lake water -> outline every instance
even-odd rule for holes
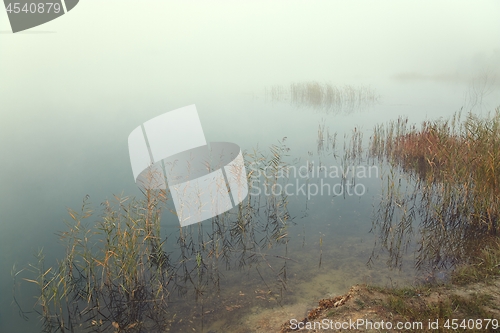
[[[492,1],[477,5],[443,2],[412,5],[386,2],[375,5],[370,2],[342,3],[316,2],[253,2],[248,4],[158,2],[86,1],[62,18],[23,33],[10,34],[6,13],[0,12],[0,182],[0,332],[32,332],[40,330],[36,313],[28,314],[30,321],[24,321],[13,304],[11,272],[35,261],[33,254],[43,247],[49,265],[65,255],[56,233],[64,230],[68,206],[77,210],[86,194],[97,211],[101,202],[116,195],[141,196],[133,178],[126,139],[133,129],[153,117],[187,105],[196,104],[207,141],[232,141],[248,152],[257,147],[264,152],[286,137],[287,163],[307,169],[312,165],[342,166],[344,134],[362,133],[366,144],[374,125],[404,116],[414,123],[446,117],[461,109],[488,112],[500,104],[500,38],[499,3]],[[289,223],[285,242],[262,250],[261,257],[270,259],[240,266],[235,255],[231,269],[220,265],[220,290],[211,286],[200,302],[190,293],[184,298],[173,297],[170,311],[176,314],[172,329],[220,332],[244,332],[263,331],[290,318],[299,318],[322,297],[344,293],[355,283],[395,284],[412,283],[424,273],[413,271],[413,252],[408,251],[401,271],[388,268],[384,252],[367,267],[378,234],[370,233],[373,213],[380,199],[384,169],[356,181],[358,194],[331,193],[303,194],[293,178],[288,204]],[[351,109],[330,113],[310,103],[294,103],[287,91],[291,84],[302,84],[317,82],[334,87],[369,87],[378,100]],[[176,217],[166,211],[162,221],[162,233],[175,239],[180,230]],[[318,149],[318,128],[338,136],[335,150]],[[19,300],[28,312],[36,290],[26,282]],[[269,93],[275,86],[284,90],[284,96],[274,99]],[[179,251],[175,240],[166,250]],[[210,230],[210,220],[201,223],[205,231]],[[366,168],[371,164],[364,158],[358,164]],[[286,262],[286,282],[281,271]],[[321,178],[312,176],[310,182],[320,182]],[[257,239],[267,237],[263,229]],[[340,182],[333,176],[331,184]]]

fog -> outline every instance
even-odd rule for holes
[[[66,207],[80,205],[85,194],[90,194],[96,205],[102,197],[136,188],[131,172],[126,139],[134,128],[157,115],[187,105],[196,104],[208,141],[231,141],[247,148],[259,144],[265,146],[285,136],[293,149],[309,151],[308,143],[315,143],[320,116],[283,104],[267,107],[264,101],[265,88],[313,81],[334,87],[359,86],[368,87],[380,95],[380,105],[365,113],[328,119],[338,128],[365,125],[368,129],[376,122],[404,115],[416,120],[453,113],[483,92],[493,98],[488,110],[500,104],[500,1],[494,1],[216,1],[177,1],[85,0],[60,18],[16,34],[12,34],[6,11],[0,10],[0,293],[0,332],[23,327],[10,299],[12,284],[10,272],[14,263],[25,264],[40,246],[55,252],[54,233],[61,228]]]

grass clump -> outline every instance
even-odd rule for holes
[[[408,321],[418,321],[426,324],[430,321],[434,321],[438,319],[440,323],[438,331],[445,332],[449,330],[443,325],[453,319],[460,323],[465,320],[465,322],[472,320],[488,318],[495,318],[495,314],[490,311],[493,305],[492,296],[482,293],[473,293],[465,295],[458,295],[448,290],[447,292],[440,288],[431,288],[424,295],[418,288],[414,288],[414,293],[408,293],[408,288],[400,289],[380,289],[380,291],[388,295],[383,304],[384,309],[398,318]],[[474,330],[474,326],[472,331],[495,331],[496,327],[491,326],[489,330]],[[435,331],[435,330],[424,327],[424,331]],[[466,328],[464,331],[471,331],[471,328]],[[458,326],[458,331],[462,331]]]
[[[451,276],[451,280],[453,284],[462,285],[483,281],[488,281],[496,277],[500,276],[500,241],[491,241],[490,243],[482,248],[478,255],[470,259],[468,263],[460,266],[456,267]]]
[[[30,277],[22,280],[35,284],[39,291],[34,309],[42,318],[42,332],[146,332],[165,331],[171,322],[168,303],[173,272],[167,254],[163,252],[160,231],[161,202],[165,199],[165,192],[154,192],[150,190],[143,201],[136,201],[125,198],[116,198],[116,207],[108,201],[103,203],[104,211],[98,222],[90,228],[86,222],[93,214],[88,202],[88,196],[84,201],[80,212],[69,210],[72,221],[67,222],[68,230],[59,234],[67,252],[55,267],[45,268],[45,258],[42,252],[37,254],[37,265],[30,265]],[[22,271],[15,276],[23,277]]]

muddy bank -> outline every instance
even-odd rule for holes
[[[320,300],[317,307],[310,310],[305,318],[293,318],[282,324],[280,332],[328,332],[332,331],[365,332],[410,332],[418,331],[427,332],[467,331],[494,332],[500,331],[500,277],[485,283],[475,283],[463,286],[452,285],[428,286],[394,289],[355,285],[346,294],[330,298]],[[456,319],[457,329],[452,329],[452,319]],[[394,328],[399,322],[402,328]],[[462,324],[469,327],[462,328]]]

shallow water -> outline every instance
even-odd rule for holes
[[[20,269],[35,260],[33,253],[43,247],[50,265],[65,254],[55,233],[64,230],[68,207],[78,209],[86,194],[97,211],[100,202],[117,194],[140,196],[131,171],[126,138],[135,127],[159,114],[195,103],[208,141],[232,141],[248,152],[257,147],[264,152],[286,136],[289,164],[307,167],[308,163],[330,166],[342,166],[344,133],[350,135],[355,127],[367,143],[373,125],[404,116],[413,122],[450,116],[462,107],[484,113],[499,105],[498,80],[481,89],[485,73],[500,76],[498,3],[493,1],[482,6],[434,4],[431,12],[424,6],[411,9],[385,4],[368,9],[346,4],[304,3],[240,5],[201,5],[195,10],[181,3],[165,2],[139,8],[133,2],[122,3],[119,16],[111,2],[101,5],[88,1],[61,19],[43,26],[57,33],[25,35],[0,34],[0,98],[1,102],[0,143],[1,169],[0,214],[0,332],[35,332],[40,326],[35,313],[28,314],[29,322],[23,321],[12,301],[12,268]],[[389,269],[384,252],[367,267],[377,236],[370,222],[383,186],[378,177],[356,179],[366,190],[362,195],[302,194],[289,196],[287,242],[263,250],[272,268],[264,261],[227,270],[221,265],[220,293],[210,287],[201,300],[172,297],[171,313],[178,313],[172,327],[218,332],[259,331],[291,317],[300,317],[321,297],[345,293],[353,283],[372,283],[386,285],[410,283],[421,277],[413,269],[413,247],[403,258],[403,270]],[[375,102],[347,112],[325,112],[316,105],[271,99],[266,93],[270,88],[314,81],[337,87],[370,87],[379,97]],[[318,151],[318,128],[337,134],[336,151]],[[25,310],[30,312],[36,290],[25,282],[19,300]],[[174,215],[164,214],[163,235],[178,235],[180,226]],[[286,291],[276,277],[286,261]],[[443,26],[441,16],[431,15],[438,8],[446,8],[448,24]],[[8,30],[5,12],[1,12],[0,31]],[[209,229],[210,222],[204,221],[202,227]],[[177,251],[175,241],[168,250]],[[463,34],[464,20],[470,23]],[[338,177],[327,181],[337,185]],[[365,158],[358,164],[369,166]],[[419,23],[425,18],[425,28]]]

